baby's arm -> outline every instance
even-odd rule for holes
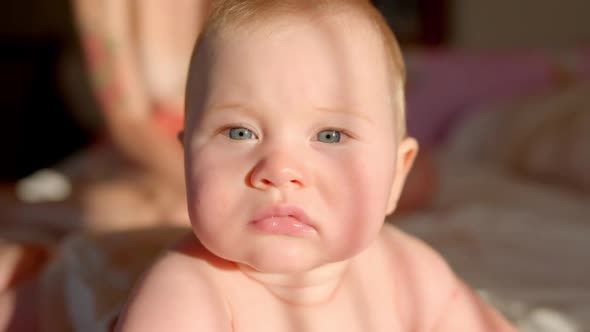
[[[445,305],[435,326],[433,332],[459,331],[482,332],[510,332],[517,331],[509,323],[489,306],[467,286],[459,281],[447,304]]]
[[[115,330],[124,332],[133,331],[147,332],[152,331],[201,331],[205,332],[214,331],[232,331],[228,308],[210,275],[204,271],[194,262],[194,258],[176,252],[172,252],[163,257],[147,274],[137,287],[119,321]]]

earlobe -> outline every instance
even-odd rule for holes
[[[386,211],[387,215],[392,214],[396,207],[407,176],[409,173],[419,150],[417,141],[414,138],[408,137],[402,140],[398,146],[396,167],[392,186]]]

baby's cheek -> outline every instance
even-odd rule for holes
[[[323,199],[330,214],[333,216],[329,222],[334,223],[333,227],[338,230],[339,236],[346,238],[348,245],[357,245],[352,242],[358,241],[361,242],[363,237],[358,235],[365,234],[368,230],[366,220],[370,215],[370,211],[374,210],[375,199],[374,186],[368,178],[365,166],[362,161],[354,160],[350,160],[327,174],[319,184],[324,188],[319,190],[324,195]]]
[[[391,181],[393,170],[387,173],[385,165],[371,163],[370,159],[357,163],[355,169],[350,173],[354,175],[348,177],[347,183],[349,194],[350,208],[357,218],[362,219],[361,223],[365,225],[364,230],[369,230],[368,224],[373,221],[377,222],[384,217],[387,204],[387,200],[391,187]]]
[[[223,213],[231,211],[236,202],[239,198],[239,194],[243,191],[245,184],[245,175],[248,172],[239,170],[235,162],[229,162],[225,163],[218,163],[207,167],[197,171],[195,179],[197,197],[199,197],[201,209],[214,210],[218,213]]]
[[[211,174],[208,176],[204,173],[203,176],[198,176],[194,182],[195,187],[193,191],[194,195],[193,195],[195,206],[202,213],[219,210],[219,206],[224,204],[226,200],[224,194],[227,190],[227,185],[220,182],[215,174]]]

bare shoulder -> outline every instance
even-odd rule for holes
[[[384,228],[382,234],[383,246],[390,264],[394,265],[396,287],[398,291],[400,308],[408,325],[415,326],[415,330],[421,330],[433,325],[438,316],[441,309],[459,285],[459,281],[456,276],[442,256],[424,242],[388,224]]]
[[[404,274],[402,277],[410,277],[414,280],[427,281],[436,276],[438,289],[440,289],[441,283],[453,288],[457,285],[458,280],[448,264],[441,255],[424,242],[417,238],[398,229],[392,225],[386,224],[383,229],[382,236],[384,247],[392,256],[395,260],[395,264],[399,264],[403,268]],[[427,282],[424,284],[418,284],[415,286],[424,287],[428,287],[433,282]]]
[[[385,251],[389,253],[395,267],[398,293],[400,296],[399,303],[404,319],[410,330],[419,331],[515,331],[512,326],[491,307],[482,300],[473,290],[457,277],[443,258],[424,242],[387,224],[382,234]]]
[[[226,264],[209,253],[194,239],[187,238],[162,256],[143,277],[141,281],[137,284],[118,323],[116,331],[188,331],[192,330],[215,331],[231,331],[231,317],[221,289],[216,281],[217,275],[216,269]]]

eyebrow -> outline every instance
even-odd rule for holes
[[[327,113],[338,113],[343,114],[350,115],[368,122],[373,124],[373,122],[370,118],[363,114],[349,109],[343,108],[318,107],[315,107],[314,110],[315,110]]]
[[[228,104],[216,105],[209,108],[210,111],[215,113],[223,111],[234,111],[241,112],[252,115],[259,115],[253,108],[247,107],[242,104],[238,103],[230,103]],[[311,108],[315,111],[319,111],[325,113],[336,113],[349,115],[373,124],[373,120],[361,113],[351,110],[344,108],[318,107]]]
[[[214,105],[212,106],[207,109],[211,112],[217,113],[223,111],[236,111],[250,114],[254,115],[258,115],[257,114],[252,108],[244,106],[243,104],[237,103],[227,103],[229,104]]]

